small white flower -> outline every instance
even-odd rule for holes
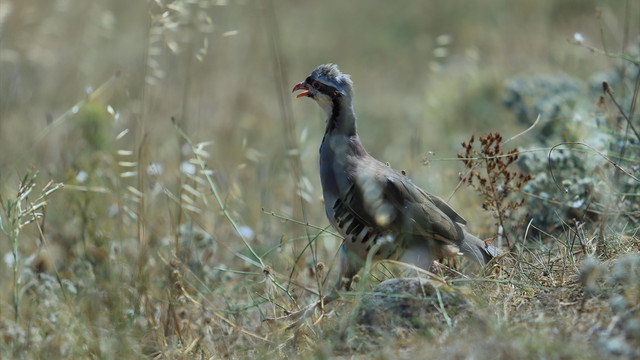
[[[180,171],[185,174],[191,175],[195,175],[196,173],[197,168],[196,165],[193,164],[185,161],[180,164]]]
[[[253,239],[255,235],[255,233],[251,227],[244,225],[242,225],[238,227],[238,229],[239,233],[246,239]]]
[[[584,42],[584,38],[582,34],[578,32],[576,32],[573,37],[576,44],[583,44]]]
[[[76,175],[76,180],[80,183],[84,183],[88,178],[88,174],[86,171],[82,170],[80,170]]]
[[[14,261],[13,253],[12,252],[8,252],[4,254],[3,259],[5,263],[8,267],[11,267],[13,265]]]
[[[447,48],[443,47],[438,47],[433,50],[433,55],[438,58],[443,58],[448,56],[449,52]]]
[[[445,46],[451,44],[453,41],[453,36],[449,34],[442,34],[436,37],[436,44],[440,46]]]

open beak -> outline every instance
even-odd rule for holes
[[[297,98],[308,96],[310,95],[310,91],[307,89],[307,85],[306,82],[303,81],[295,85],[292,91],[293,92],[295,92],[297,90],[303,90],[303,92],[296,95],[296,99]]]

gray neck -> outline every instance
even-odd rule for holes
[[[330,134],[350,136],[356,135],[356,116],[350,101],[343,97],[337,97],[333,99],[332,110],[327,121],[326,132],[325,134]]]

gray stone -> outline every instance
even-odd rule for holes
[[[422,278],[397,278],[384,281],[378,285],[363,297],[357,307],[356,324],[373,331],[382,331],[400,328],[428,330],[435,327],[440,327],[452,323],[460,313],[468,314],[471,307],[469,301],[455,289],[447,285],[434,284],[429,280]]]

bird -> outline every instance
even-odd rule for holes
[[[320,175],[326,215],[332,226],[344,239],[340,249],[339,272],[335,288],[349,288],[353,278],[363,266],[370,251],[376,251],[372,254],[372,260],[393,259],[412,264],[428,271],[437,260],[463,255],[482,266],[499,254],[500,250],[466,231],[463,227],[467,222],[440,197],[430,194],[413,183],[405,174],[376,159],[365,150],[356,129],[356,116],[353,106],[354,89],[350,75],[342,73],[336,64],[324,64],[315,68],[305,80],[295,85],[292,92],[301,91],[295,98],[312,98],[326,114],[326,125],[319,151]]]

